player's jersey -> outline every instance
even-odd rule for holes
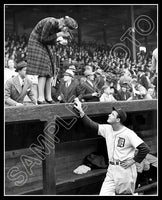
[[[126,159],[133,158],[134,156],[136,147],[140,145],[144,141],[140,138],[139,138],[135,132],[124,126],[123,127],[121,130],[117,131],[113,131],[112,126],[107,124],[102,124],[104,125],[99,125],[99,129],[98,134],[102,136],[106,139],[108,155],[110,161],[117,160],[118,160],[122,161]]]

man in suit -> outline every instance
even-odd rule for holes
[[[140,67],[138,69],[138,81],[141,85],[145,87],[147,91],[149,88],[149,84],[143,69]]]
[[[95,72],[96,79],[95,77],[95,83],[99,91],[100,90],[101,90],[105,83],[103,75],[103,70],[99,68],[99,70],[98,68]]]
[[[73,102],[74,98],[78,97],[80,94],[80,88],[78,80],[74,78],[74,72],[72,70],[68,69],[67,69],[64,74],[63,79],[63,80],[60,84],[58,92],[58,100],[62,103],[69,103]]]
[[[85,70],[84,74],[86,77],[86,81],[82,83],[81,88],[81,98],[79,98],[83,101],[88,102],[94,102],[99,101],[99,98],[100,96],[98,88],[97,88],[95,83],[94,80],[95,76],[94,78],[94,72],[93,72],[90,70]]]
[[[36,100],[32,91],[32,81],[30,81],[26,76],[26,72],[27,64],[25,61],[21,61],[23,62],[18,63],[15,71],[18,72],[18,75],[6,81],[5,88],[5,105],[8,106],[23,106],[25,96],[28,95],[32,103],[36,105]]]

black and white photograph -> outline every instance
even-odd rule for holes
[[[158,20],[158,4],[3,4],[4,18],[4,147],[4,196],[132,196],[158,196],[158,108]]]

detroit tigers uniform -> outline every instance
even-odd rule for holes
[[[111,125],[107,124],[102,124],[104,125],[99,125],[98,134],[104,137],[106,141],[109,160],[109,166],[103,183],[100,191],[100,195],[105,195],[126,194],[133,194],[135,189],[135,186],[137,175],[136,165],[134,164],[129,167],[125,170],[119,163],[127,159],[132,159],[134,156],[136,147],[143,143],[143,140],[137,136],[135,132],[124,126],[123,127],[123,128],[118,131],[114,131]]]

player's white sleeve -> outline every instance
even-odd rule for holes
[[[104,137],[105,139],[106,137],[106,133],[107,135],[110,131],[110,125],[104,124],[99,124],[98,135],[100,135]]]
[[[135,148],[144,142],[139,136],[138,138],[138,136],[134,131],[130,131],[129,136],[128,137],[133,147],[135,147]]]

